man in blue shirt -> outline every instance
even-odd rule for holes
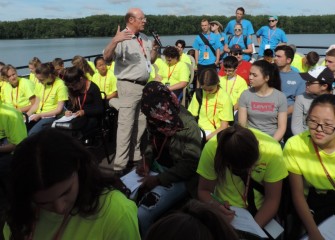
[[[279,43],[287,43],[287,38],[285,33],[282,29],[278,28],[277,29],[278,17],[276,16],[270,16],[268,19],[268,26],[262,26],[256,33],[257,41],[259,45],[259,49],[258,54],[259,57],[263,57],[264,50],[266,49],[270,49],[275,50],[275,49]]]
[[[288,119],[287,126],[287,130],[285,134],[284,139],[286,139],[293,135],[291,131],[291,118],[293,111],[294,104],[296,96],[303,94],[305,91],[305,82],[302,78],[298,72],[292,70],[291,65],[294,58],[294,50],[289,46],[285,45],[281,45],[275,48],[275,55],[274,62],[277,66],[279,68],[281,81],[281,90],[285,95],[287,99],[288,107],[287,111]]]
[[[203,19],[201,22],[202,33],[197,36],[192,46],[195,50],[195,61],[197,65],[198,73],[198,77],[205,68],[211,68],[215,69],[219,63],[220,55],[220,47],[222,46],[219,35],[215,34],[210,31],[210,25],[208,19]]]
[[[225,34],[228,35],[234,35],[234,28],[236,23],[238,23],[242,24],[243,31],[243,35],[248,36],[249,36],[252,41],[252,35],[254,34],[254,30],[252,24],[249,20],[243,19],[243,17],[245,13],[245,11],[243,7],[240,7],[236,9],[236,20],[230,20],[227,25],[224,31]]]

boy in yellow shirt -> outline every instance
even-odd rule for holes
[[[238,101],[241,95],[244,90],[248,89],[248,87],[245,80],[240,76],[236,74],[236,70],[238,65],[238,61],[236,57],[232,56],[228,56],[223,60],[224,70],[226,72],[226,76],[224,76],[220,77],[220,85],[223,90],[230,96],[232,103],[234,107],[235,112],[238,108]]]

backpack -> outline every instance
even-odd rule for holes
[[[196,98],[199,104],[198,113],[197,120],[196,118],[197,122],[198,122],[200,111],[202,104],[202,99],[203,93],[202,88],[197,88],[194,93],[196,96]]]
[[[202,100],[203,92],[202,88],[197,88],[194,93],[196,96],[196,98],[199,104],[198,113],[198,117],[197,115],[196,120],[198,123],[200,111],[202,103]],[[203,148],[207,141],[206,138],[206,133],[200,126],[199,128],[201,132],[202,138],[201,147],[203,150]]]

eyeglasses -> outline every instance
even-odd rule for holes
[[[268,20],[268,22],[275,22],[277,20]]]
[[[240,51],[236,51],[238,52],[232,52],[232,55],[235,56],[239,55],[243,55],[244,54]]]
[[[147,21],[147,18],[145,17],[134,17],[135,19],[139,19],[138,20],[143,22]]]
[[[322,132],[324,132],[326,134],[330,135],[334,133],[335,129],[335,127],[325,124],[320,124],[313,120],[309,119],[307,119],[307,124],[310,130],[317,130],[319,127],[320,125]]]
[[[234,31],[242,31],[242,29],[234,29]]]

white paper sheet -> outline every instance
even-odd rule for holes
[[[272,235],[270,236],[274,239],[277,239],[280,234],[284,231],[284,229],[276,220],[272,219],[264,228],[269,235]]]
[[[230,206],[231,210],[235,211],[236,215],[231,223],[231,224],[235,229],[251,233],[259,236],[262,238],[268,238],[266,234],[262,229],[256,222],[253,217],[249,212],[248,210],[242,208]]]
[[[75,116],[77,115],[72,114],[71,116],[63,116],[62,118],[55,120],[52,124],[52,128],[54,128],[57,122],[68,122],[77,117]]]
[[[325,240],[334,240],[335,238],[335,215],[332,216],[325,220],[321,223],[320,223],[318,227],[321,233]],[[308,236],[304,236],[301,240],[308,240]]]
[[[136,172],[136,170],[134,170],[132,171],[120,178],[125,185],[129,188],[132,193],[137,190],[142,183],[138,181],[144,177],[139,176]],[[158,173],[150,171],[149,174],[150,176],[154,176],[158,174]]]

